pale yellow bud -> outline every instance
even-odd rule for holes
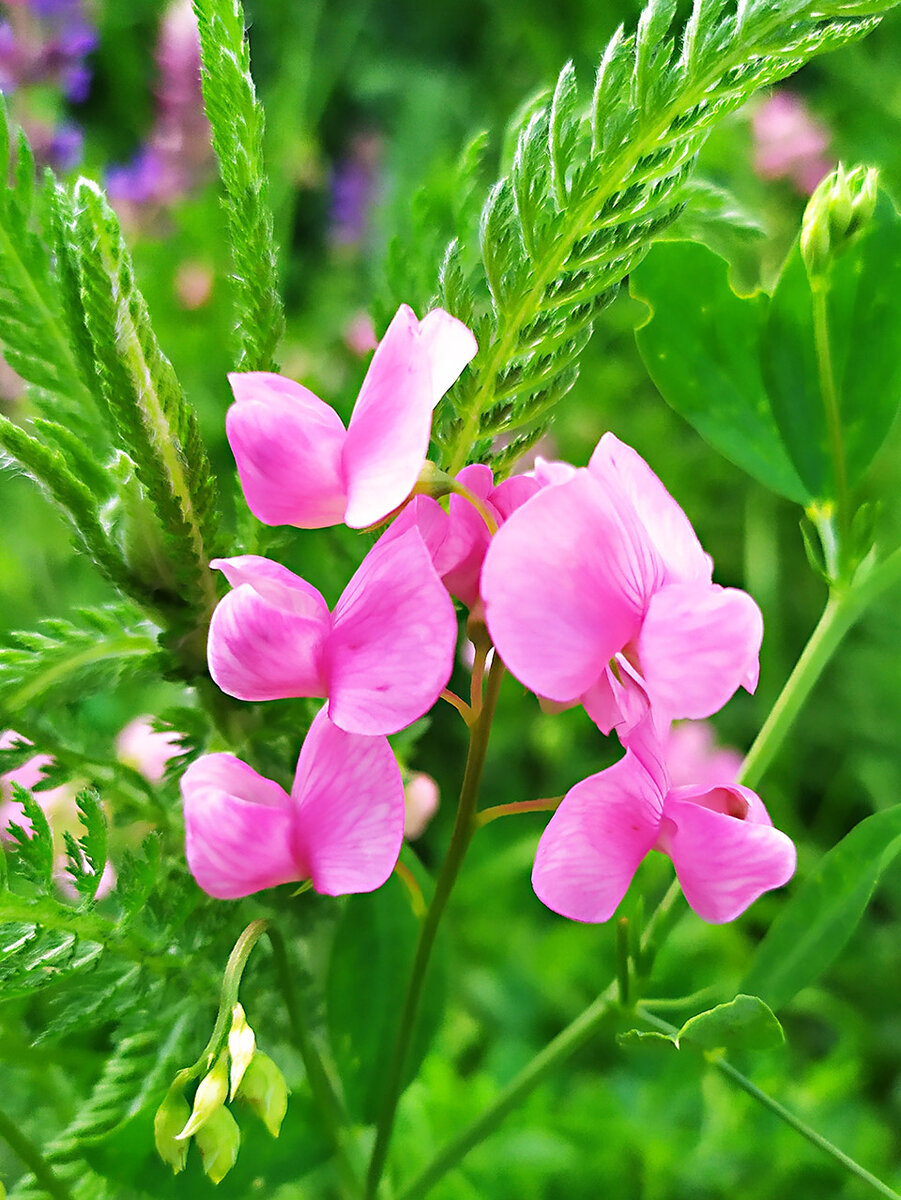
[[[240,1131],[230,1111],[223,1106],[215,1110],[207,1119],[196,1135],[195,1140],[201,1155],[205,1173],[214,1184],[218,1184],[232,1168],[236,1160],[240,1144]]]
[[[288,1089],[283,1075],[271,1058],[261,1052],[257,1051],[246,1071],[237,1093],[238,1098],[247,1101],[264,1123],[272,1136],[277,1138],[287,1109]]]
[[[255,1053],[255,1035],[248,1023],[242,1006],[238,1002],[233,1009],[232,1023],[228,1038],[228,1047],[230,1059],[230,1099],[233,1099],[247,1068]]]
[[[156,1148],[161,1159],[172,1168],[175,1175],[184,1169],[188,1150],[188,1141],[178,1139],[179,1132],[190,1118],[190,1110],[180,1087],[173,1086],[159,1107],[154,1118],[154,1132]]]
[[[212,1069],[201,1082],[195,1094],[193,1107],[189,1120],[177,1136],[179,1140],[186,1139],[198,1132],[215,1113],[222,1109],[228,1093],[228,1070],[226,1056],[222,1053]]]

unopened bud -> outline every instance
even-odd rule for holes
[[[283,1075],[271,1058],[261,1052],[257,1051],[246,1071],[237,1093],[238,1098],[246,1101],[263,1121],[272,1136],[277,1138],[287,1109],[288,1089]]]
[[[812,279],[825,273],[832,257],[840,253],[855,234],[865,227],[872,217],[877,201],[878,173],[875,169],[858,166],[847,172],[841,165],[820,183],[809,201],[802,221],[801,250],[808,276]]]
[[[178,1139],[186,1139],[198,1132],[215,1113],[222,1109],[228,1094],[228,1070],[226,1056],[221,1054],[211,1071],[206,1075],[199,1085],[195,1094],[193,1108],[188,1121],[177,1136]]]
[[[157,1110],[154,1119],[154,1137],[157,1151],[163,1161],[172,1168],[175,1175],[184,1169],[188,1150],[188,1141],[178,1139],[179,1132],[190,1118],[190,1110],[180,1087],[173,1085]]]
[[[223,1106],[213,1112],[198,1131],[195,1140],[201,1155],[205,1172],[213,1184],[218,1184],[232,1168],[236,1160],[240,1144],[240,1131],[236,1122],[230,1111]]]
[[[230,1099],[233,1099],[247,1068],[255,1054],[255,1035],[248,1023],[242,1006],[237,1002],[233,1009],[232,1025],[228,1037],[228,1047],[230,1059]]]
[[[416,773],[411,776],[405,785],[404,790],[405,817],[404,824],[404,837],[409,840],[417,839],[424,831],[439,807],[440,793],[436,781],[430,776],[424,773]]]

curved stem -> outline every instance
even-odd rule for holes
[[[723,1058],[705,1054],[708,1064],[734,1083],[819,1149],[832,1158],[847,1171],[866,1183],[881,1195],[892,1200],[901,1200],[901,1196],[765,1092]],[[660,1032],[672,1037],[677,1035],[679,1031],[675,1026],[652,1015],[639,1006],[635,1012],[642,1020]]]
[[[617,994],[617,981],[613,980],[598,997],[528,1063],[481,1114],[444,1147],[419,1175],[400,1191],[396,1200],[417,1200],[472,1150],[494,1132],[510,1112],[554,1070],[586,1042],[606,1017]],[[681,891],[675,882],[668,890],[648,921],[640,941],[643,950],[650,946],[659,924],[665,920]]]
[[[858,576],[849,588],[831,590],[824,612],[746,758],[739,781],[749,787],[756,786],[785,740],[800,709],[846,633],[879,595],[901,578],[901,547],[879,564]]]
[[[0,1111],[0,1135],[30,1171],[41,1188],[54,1200],[72,1200],[72,1194],[66,1183],[57,1176],[38,1148],[4,1112]]]
[[[435,887],[434,895],[421,928],[385,1087],[385,1091],[364,1193],[365,1200],[374,1200],[385,1164],[397,1107],[403,1087],[403,1077],[426,973],[440,922],[476,827],[476,811],[478,792],[486,755],[491,725],[505,668],[496,653],[488,675],[484,701],[477,720],[472,728],[468,755],[451,842]]]
[[[839,530],[841,536],[840,557],[846,552],[850,520],[848,483],[838,393],[832,360],[829,330],[828,305],[828,284],[819,278],[811,282],[814,337],[821,395],[824,408],[835,480]]]
[[[551,798],[514,802],[485,809],[476,815],[476,827],[480,828],[502,817],[509,815],[516,815],[522,813],[555,811],[564,797],[559,796]]]

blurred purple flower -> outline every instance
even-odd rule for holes
[[[801,97],[789,91],[777,90],[755,110],[752,119],[754,146],[754,170],[764,180],[787,179],[802,195],[810,195],[823,177],[833,169],[834,162],[828,152],[830,140],[829,130],[816,120]]]
[[[356,247],[363,241],[368,231],[371,212],[377,189],[378,171],[382,150],[382,141],[377,133],[370,131],[356,134],[351,142],[347,156],[336,163],[331,176],[330,239],[335,246]]]

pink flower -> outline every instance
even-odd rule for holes
[[[432,410],[477,351],[476,341],[466,326],[439,308],[419,321],[409,307],[402,304],[373,356],[347,429],[335,411],[302,385],[276,374],[257,372],[229,376],[236,402],[227,412],[226,429],[250,511],[266,524],[318,528],[343,522],[356,529],[377,523],[399,506],[412,491],[427,456]]]
[[[363,734],[393,733],[413,722],[434,704],[451,675],[457,628],[453,604],[438,577],[418,529],[412,526],[396,537],[391,530],[379,540],[353,576],[331,614],[319,591],[284,567],[260,556],[245,556],[214,561],[235,589],[217,605],[210,627],[208,646],[209,671],[220,689],[240,699],[256,701],[293,697],[329,697],[329,718],[344,731]]]
[[[736,782],[743,763],[743,756],[732,747],[721,747],[716,744],[714,730],[709,723],[701,721],[685,721],[672,726],[665,742],[665,754],[668,773],[673,786],[689,785],[706,786]]]
[[[151,717],[137,717],[121,730],[116,740],[116,750],[119,761],[134,768],[151,783],[161,783],[168,761],[180,753],[180,736],[177,732],[154,730]]]
[[[803,99],[789,91],[777,90],[757,107],[752,118],[754,141],[754,170],[764,180],[787,178],[802,195],[810,195],[824,176],[832,170],[834,163],[828,152],[830,137],[828,130],[813,118]]]
[[[217,899],[233,899],[288,882],[311,880],[316,891],[330,895],[372,891],[385,882],[396,864],[403,838],[404,798],[400,772],[386,738],[348,734],[332,724],[324,708],[316,715],[301,750],[290,795],[231,754],[217,753],[201,757],[188,768],[181,781],[186,829],[186,857],[198,885]]]
[[[481,569],[491,536],[483,515],[466,496],[452,492],[446,510],[429,496],[416,496],[396,519],[385,536],[398,536],[412,526],[418,529],[429,552],[436,570],[449,591],[471,610],[478,600]],[[526,475],[514,476],[495,486],[491,469],[484,464],[473,464],[461,470],[455,479],[479,499],[498,527],[517,508],[540,489],[541,484],[536,478]]]
[[[740,685],[752,692],[756,686],[763,619],[754,601],[742,591],[712,584],[712,562],[702,549],[684,513],[640,456],[609,433],[600,440],[587,469],[557,472],[561,482],[547,486],[511,515],[493,538],[484,562],[481,584],[489,632],[506,665],[523,684],[547,699],[566,704],[581,702],[602,730],[634,725],[651,703],[661,724],[680,717],[705,718],[720,708]]]
[[[673,787],[663,764],[661,751],[648,716],[636,729],[623,758],[613,766],[578,783],[567,793],[543,834],[535,859],[532,880],[536,894],[549,908],[569,918],[589,922],[605,921],[613,915],[642,859],[653,849],[670,856],[688,903],[703,920],[719,924],[734,919],[765,891],[784,885],[794,872],[796,857],[792,841],[773,827],[762,801],[752,790],[731,783]]]
[[[436,781],[427,774],[419,772],[412,775],[408,780],[404,789],[405,810],[404,837],[408,840],[414,840],[422,835],[439,807],[440,799],[440,792]]]

